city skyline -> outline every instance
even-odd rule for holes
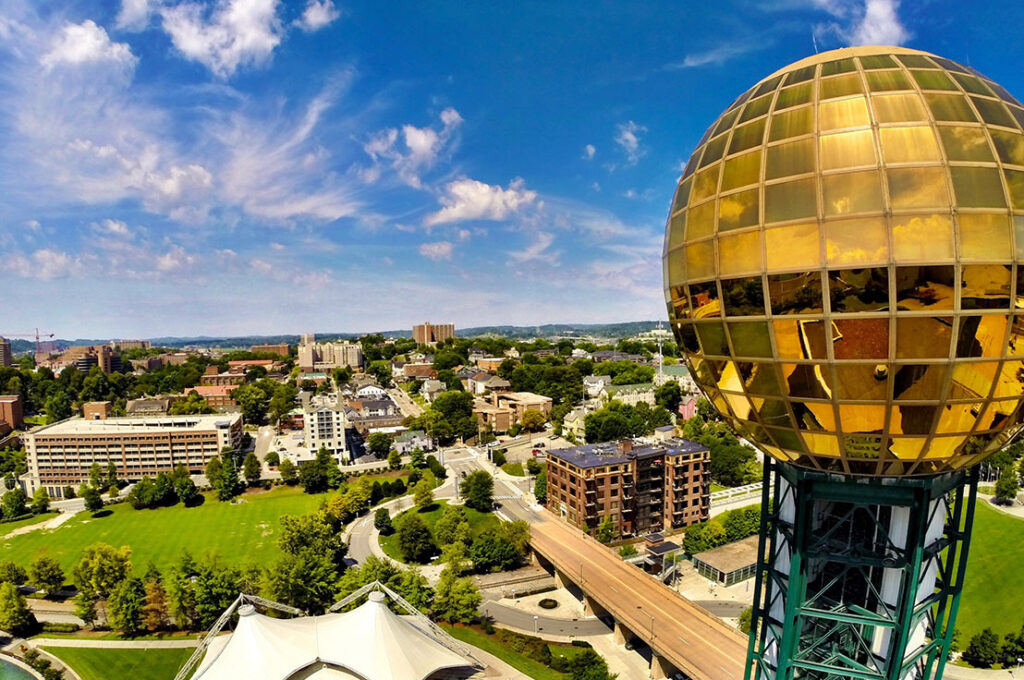
[[[296,333],[315,328],[403,328],[427,318],[466,325],[612,322],[664,317],[661,248],[671,192],[706,123],[763,74],[813,52],[852,44],[895,43],[935,52],[974,66],[1015,92],[1024,85],[1001,49],[1023,10],[1007,2],[966,10],[951,2],[931,3],[932,12],[890,1],[737,3],[679,11],[667,2],[636,6],[526,6],[517,12],[495,7],[340,2],[160,2],[143,0],[49,5],[0,1],[0,80],[10,95],[0,108],[0,145],[5,158],[0,201],[0,272],[12,290],[0,335],[39,327],[62,337],[136,337]]]

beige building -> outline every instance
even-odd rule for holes
[[[598,396],[604,404],[614,400],[633,407],[641,403],[646,403],[652,407],[656,405],[655,386],[651,383],[642,383],[638,384],[618,385],[611,384],[603,386]]]
[[[330,372],[333,368],[346,366],[355,369],[361,368],[363,362],[362,347],[359,343],[342,341],[316,343],[313,335],[303,335],[303,342],[299,345],[297,354],[298,364],[303,371],[315,371]]]
[[[351,459],[346,440],[346,430],[349,425],[345,404],[338,395],[312,396],[308,393],[302,393],[302,401],[304,444],[310,455],[315,455],[321,447],[325,448],[341,462],[347,462]]]
[[[454,324],[432,324],[427,322],[414,326],[412,330],[413,339],[419,344],[427,345],[440,343],[450,338],[455,338],[455,328]]]
[[[96,463],[104,467],[113,462],[120,478],[133,481],[184,465],[193,473],[201,473],[210,458],[219,454],[224,447],[240,447],[243,433],[241,415],[211,415],[170,416],[135,418],[109,418],[97,420],[73,418],[39,428],[24,435],[28,472],[21,478],[29,495],[43,486],[52,498],[63,498],[63,486],[76,486],[88,480],[91,466]]]
[[[491,392],[488,399],[478,398],[474,400],[473,412],[479,419],[482,425],[497,433],[507,432],[513,424],[519,422],[527,409],[539,410],[547,419],[552,407],[552,398],[525,392]]]
[[[257,353],[271,353],[279,356],[286,357],[289,355],[289,345],[286,343],[280,343],[278,344],[261,344],[251,346],[250,351]]]

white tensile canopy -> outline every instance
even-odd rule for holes
[[[441,670],[471,666],[473,662],[447,648],[405,617],[393,613],[388,607],[383,592],[371,592],[363,605],[350,612],[289,619],[276,619],[259,614],[249,605],[240,608],[237,627],[231,635],[214,638],[193,680],[422,680]]]

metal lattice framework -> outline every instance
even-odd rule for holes
[[[942,677],[951,642],[967,559],[977,482],[977,468],[925,479],[850,481],[849,477],[812,472],[774,461],[766,461],[762,519],[746,680],[789,680],[796,677],[820,680],[855,678],[862,680],[934,680]],[[770,476],[775,473],[773,506]]]

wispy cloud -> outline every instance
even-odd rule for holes
[[[525,188],[525,183],[520,177],[512,180],[507,189],[468,178],[464,178],[449,183],[445,186],[444,193],[439,199],[442,209],[427,216],[424,222],[425,226],[468,220],[503,220],[534,202],[537,196],[536,192]]]
[[[445,241],[437,241],[439,242],[424,243],[419,246],[418,250],[421,255],[427,258],[435,261],[451,259],[453,250],[453,243]]]
[[[693,68],[708,65],[716,65],[721,64],[731,59],[762,48],[763,47],[751,39],[739,41],[723,43],[707,50],[688,54],[680,61],[668,64],[664,68],[668,70],[676,70]]]
[[[341,14],[334,4],[332,0],[309,0],[301,16],[295,23],[298,27],[307,32],[315,32],[335,21]]]
[[[836,20],[814,27],[817,36],[833,35],[846,44],[851,45],[902,45],[910,39],[911,35],[899,18],[899,0],[813,0],[815,6],[831,15]]]
[[[540,261],[545,262],[551,265],[557,265],[560,253],[548,250],[554,241],[554,235],[548,232],[539,231],[534,234],[533,241],[524,248],[519,250],[508,251],[508,255],[510,259],[510,263],[521,263],[533,261]]]
[[[380,178],[382,164],[390,164],[401,181],[415,188],[423,188],[422,174],[432,169],[441,157],[452,152],[457,145],[457,132],[464,121],[456,109],[449,107],[442,111],[439,117],[442,125],[439,130],[429,126],[420,127],[410,124],[403,125],[400,131],[396,128],[388,128],[375,133],[363,147],[372,160],[374,165],[361,170],[361,177],[368,183],[376,182]]]
[[[583,147],[582,158],[585,160],[591,160],[595,157],[596,153],[596,148],[593,144],[588,144]]]
[[[617,125],[614,141],[622,150],[626,156],[629,165],[635,165],[646,152],[641,142],[641,135],[647,132],[647,128],[636,123],[631,120]]]

